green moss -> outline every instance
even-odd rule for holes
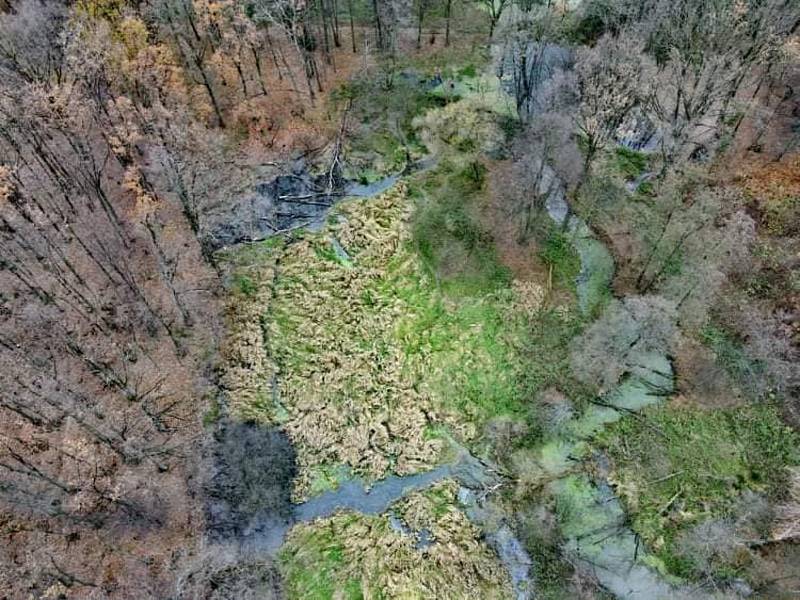
[[[349,470],[341,465],[336,466],[328,465],[322,465],[310,468],[311,474],[310,493],[312,496],[320,494],[327,491],[338,489],[341,483],[351,478],[352,476]]]
[[[232,284],[235,291],[247,297],[253,297],[257,291],[257,284],[248,275],[241,274],[234,275]]]
[[[344,545],[332,529],[326,528],[307,528],[302,531],[295,543],[284,547],[278,556],[284,576],[287,596],[291,598],[314,600],[330,600],[336,596],[350,600],[362,599],[360,582],[348,580],[343,585],[338,580],[338,572],[344,565]],[[341,519],[355,521],[357,517],[352,516]]]
[[[468,64],[461,68],[457,72],[457,76],[460,78],[474,78],[477,74],[477,70],[474,64]]]
[[[648,198],[652,198],[656,195],[656,191],[655,186],[652,181],[642,181],[636,189],[636,193],[641,196]]]
[[[551,224],[546,232],[539,255],[542,261],[552,269],[554,282],[560,286],[570,289],[574,289],[576,279],[581,267],[579,257],[570,238],[570,234],[554,224]]]
[[[640,418],[625,418],[600,435],[600,443],[607,448],[615,466],[618,491],[627,504],[635,530],[651,546],[670,572],[682,576],[690,575],[691,565],[674,547],[674,541],[680,532],[704,519],[728,516],[734,504],[745,489],[775,495],[783,486],[786,466],[800,462],[800,436],[785,426],[772,406],[762,404],[712,412],[683,408],[661,408],[645,411]]]
[[[597,503],[595,490],[587,478],[580,476],[568,476],[557,481],[554,485],[555,510],[562,535],[566,538],[578,538],[587,536],[603,530],[612,520],[605,510],[592,509]]]
[[[649,158],[646,154],[622,147],[617,147],[614,152],[614,166],[622,176],[629,180],[633,180],[645,172],[649,163]]]

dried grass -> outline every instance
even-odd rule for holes
[[[497,599],[513,597],[508,576],[496,556],[480,539],[480,532],[456,506],[456,485],[452,482],[443,482],[426,491],[415,494],[396,504],[392,512],[412,533],[393,530],[388,515],[372,517],[341,514],[328,519],[295,527],[289,534],[283,557],[290,597],[309,597],[309,579],[321,571],[327,573],[334,597],[356,581],[364,598],[377,597],[460,599],[474,598]],[[429,531],[430,546],[418,547],[419,530]]]
[[[268,333],[271,351],[280,367],[280,401],[289,414],[284,425],[297,448],[299,475],[296,484],[296,498],[305,498],[313,482],[311,478],[316,466],[344,463],[355,473],[373,480],[392,470],[400,474],[413,473],[437,463],[443,442],[424,435],[429,424],[440,421],[430,395],[419,388],[406,365],[402,348],[392,336],[397,321],[405,316],[407,308],[401,299],[376,288],[391,267],[397,276],[413,276],[419,270],[415,260],[403,250],[408,238],[409,206],[404,185],[400,185],[372,201],[347,203],[340,207],[337,223],[329,226],[318,236],[311,236],[290,246],[283,255]],[[325,254],[333,235],[354,260],[341,264]]]
[[[270,254],[265,257],[261,257],[249,268],[248,278],[257,282],[250,293],[231,293],[226,308],[226,319],[228,327],[228,334],[222,345],[222,354],[224,362],[221,384],[226,391],[231,412],[239,418],[268,424],[277,421],[272,400],[272,382],[277,370],[268,354],[263,333],[262,318],[269,306],[272,293],[272,283],[276,275],[275,254]]]
[[[404,182],[376,198],[341,203],[321,232],[308,235],[249,264],[247,274],[256,284],[249,294],[233,294],[229,306],[230,335],[225,345],[226,371],[223,378],[234,413],[242,418],[281,425],[292,440],[299,464],[293,499],[300,501],[332,484],[321,480],[333,468],[340,467],[367,480],[378,480],[390,472],[405,475],[429,469],[439,462],[446,442],[436,432],[445,428],[462,443],[473,439],[485,420],[512,409],[516,398],[517,363],[507,324],[531,317],[544,302],[544,290],[531,282],[516,283],[512,289],[475,298],[454,300],[443,297],[411,246],[410,220],[412,208]]]
[[[776,541],[795,540],[800,539],[800,468],[794,468],[790,470],[790,486],[789,499],[777,509],[776,522],[772,531],[772,539]]]

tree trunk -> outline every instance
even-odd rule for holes
[[[255,47],[251,46],[251,51],[253,56],[259,84],[263,94],[268,96],[268,93],[264,81],[262,69],[261,60],[258,52]]]
[[[337,48],[341,47],[340,32],[339,28],[338,11],[338,4],[337,0],[330,0],[331,4],[332,16],[332,27],[334,46]]]
[[[382,27],[379,8],[379,0],[373,0],[373,6],[375,23],[376,35],[377,33],[378,48],[383,51],[384,48],[384,43]]]
[[[452,0],[446,0],[446,5],[445,12],[446,22],[445,41],[445,45],[447,48],[450,44],[450,37],[451,15],[451,10]]]
[[[352,47],[353,53],[356,54],[357,52],[356,38],[354,29],[354,25],[353,4],[352,0],[348,0],[348,8],[350,27]]]
[[[418,0],[418,22],[417,35],[416,48],[419,49],[421,48],[421,39],[424,19],[425,9],[425,0]]]

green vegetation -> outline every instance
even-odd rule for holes
[[[554,282],[568,289],[575,288],[575,279],[580,271],[580,259],[575,249],[569,233],[554,224],[550,224],[544,239],[539,255],[543,262],[552,269]]]
[[[460,600],[477,597],[498,600],[511,598],[510,581],[494,554],[481,540],[479,531],[458,508],[455,483],[444,482],[396,503],[387,514],[376,516],[342,514],[293,528],[279,557],[289,600],[385,598],[444,598]],[[423,529],[430,544],[419,545]],[[402,529],[393,527],[390,517],[402,524]]]
[[[510,283],[510,273],[498,263],[491,237],[480,225],[475,217],[476,204],[484,188],[485,168],[480,162],[471,162],[462,167],[445,161],[435,169],[419,177],[411,189],[412,196],[419,201],[412,222],[412,232],[415,248],[427,266],[444,288],[463,293],[490,293]]]
[[[280,556],[286,584],[287,597],[291,598],[315,600],[330,600],[337,593],[344,594],[344,598],[356,600],[363,598],[358,578],[349,578],[339,584],[337,580],[339,570],[346,567],[343,542],[335,530],[324,528],[314,528],[295,534],[293,540],[294,544],[283,550]],[[360,519],[354,515],[346,515],[338,518],[340,526],[346,527]]]
[[[367,184],[389,174],[404,170],[409,161],[421,158],[428,150],[419,138],[417,129],[413,124],[414,119],[432,108],[441,107],[480,87],[476,65],[483,65],[488,59],[480,48],[468,52],[460,49],[451,48],[432,54],[410,57],[383,66],[378,76],[363,77],[347,83],[330,95],[334,106],[342,107],[347,103],[351,104],[349,122],[358,124],[356,130],[347,137],[348,166],[345,175]],[[420,81],[432,78],[437,70],[444,78],[456,82],[458,89],[452,93],[430,88]]]
[[[327,476],[341,464],[368,478],[380,478],[388,472],[409,473],[433,466],[445,445],[441,435],[421,435],[442,425],[462,443],[475,439],[485,422],[499,415],[525,416],[529,410],[530,364],[521,353],[526,348],[527,326],[544,298],[539,288],[511,286],[505,271],[499,267],[486,237],[478,233],[466,212],[449,216],[451,222],[436,222],[447,213],[431,206],[438,198],[419,199],[423,216],[411,224],[413,208],[402,184],[378,198],[341,203],[326,228],[286,247],[279,256],[280,272],[268,305],[263,308],[268,353],[281,375],[279,382],[280,405],[286,412],[281,421],[297,446],[300,469],[296,490],[299,497],[335,486],[338,478]],[[261,420],[278,421],[274,401],[261,402],[257,394],[249,408]],[[461,269],[447,271],[442,235]],[[332,249],[332,239],[338,240],[350,259],[343,262]],[[464,171],[445,174],[467,190]]]
[[[620,174],[628,180],[633,180],[645,172],[648,166],[650,158],[646,154],[623,147],[617,147],[614,151],[613,160],[614,166]]]
[[[531,417],[531,400],[537,388],[556,379],[545,353],[533,362],[522,353],[530,352],[530,329],[544,302],[544,289],[532,283],[511,282],[510,272],[499,263],[490,234],[478,222],[485,189],[486,167],[479,157],[488,141],[494,147],[503,140],[489,94],[428,111],[424,119],[407,122],[426,103],[402,102],[410,94],[419,100],[418,91],[402,77],[394,79],[391,94],[383,94],[389,111],[402,111],[405,126],[416,128],[439,152],[439,165],[410,179],[375,199],[346,201],[335,208],[322,232],[308,234],[267,257],[280,265],[273,286],[249,300],[262,303],[250,312],[259,314],[267,356],[261,363],[267,373],[280,373],[275,391],[259,376],[260,393],[252,394],[245,413],[259,421],[281,422],[297,448],[299,471],[294,496],[299,499],[337,486],[344,472],[374,480],[391,472],[406,474],[426,469],[440,461],[449,437],[466,444],[478,441],[485,424],[500,416],[522,421]],[[386,142],[379,125],[362,139]],[[567,261],[566,247],[553,254],[558,266]],[[472,70],[466,65],[462,76],[469,77]]]
[[[543,539],[532,524],[526,528],[527,537],[525,541],[525,547],[535,565],[536,573],[536,597],[545,600],[566,600],[569,577],[573,574],[573,569],[569,563],[565,561],[555,540]]]
[[[743,491],[750,490],[775,496],[784,484],[787,466],[800,462],[800,437],[784,425],[774,407],[761,404],[746,407],[708,412],[693,409],[664,407],[648,410],[639,418],[625,418],[598,437],[600,444],[606,447],[614,463],[617,491],[624,500],[632,519],[634,529],[655,552],[670,572],[682,576],[692,575],[692,565],[676,550],[675,543],[678,533],[703,520],[728,516]]]
[[[254,296],[257,290],[257,285],[249,275],[238,273],[233,276],[232,286],[235,292],[251,297]]]
[[[452,46],[447,48],[441,48],[432,53],[424,53],[415,55],[409,54],[397,57],[396,67],[402,69],[408,69],[417,71],[425,75],[431,76],[438,70],[443,77],[463,80],[475,77],[481,69],[489,63],[490,53],[487,48],[477,45],[473,45],[469,47]]]
[[[203,415],[203,425],[207,427],[212,425],[218,421],[221,415],[221,407],[219,401],[215,398],[211,398],[209,403],[209,407]]]
[[[342,106],[346,103],[351,103],[349,122],[358,124],[356,129],[347,139],[348,164],[344,176],[357,179],[364,183],[370,183],[388,174],[402,171],[410,160],[418,159],[426,154],[426,149],[420,141],[412,124],[413,119],[430,108],[442,105],[446,101],[432,94],[413,79],[385,73],[383,78],[361,78],[344,85],[331,95],[333,104]]]
[[[744,390],[754,390],[754,381],[762,375],[762,369],[758,362],[754,361],[747,356],[741,344],[724,329],[713,324],[709,324],[701,330],[700,335],[701,340],[714,351],[717,361]]]

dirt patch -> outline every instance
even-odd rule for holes
[[[483,222],[493,238],[498,256],[502,264],[510,269],[515,279],[535,282],[546,287],[548,280],[548,267],[538,258],[539,247],[534,239],[522,240],[518,215],[514,215],[514,199],[531,191],[520,183],[517,174],[517,167],[511,159],[492,163],[488,172],[488,194],[482,210]],[[543,211],[541,219],[548,219],[547,215]]]
[[[743,395],[724,368],[717,360],[713,351],[696,340],[684,338],[680,342],[675,357],[675,362],[678,390],[681,395],[682,403],[708,409],[727,408],[738,406],[744,403]]]

